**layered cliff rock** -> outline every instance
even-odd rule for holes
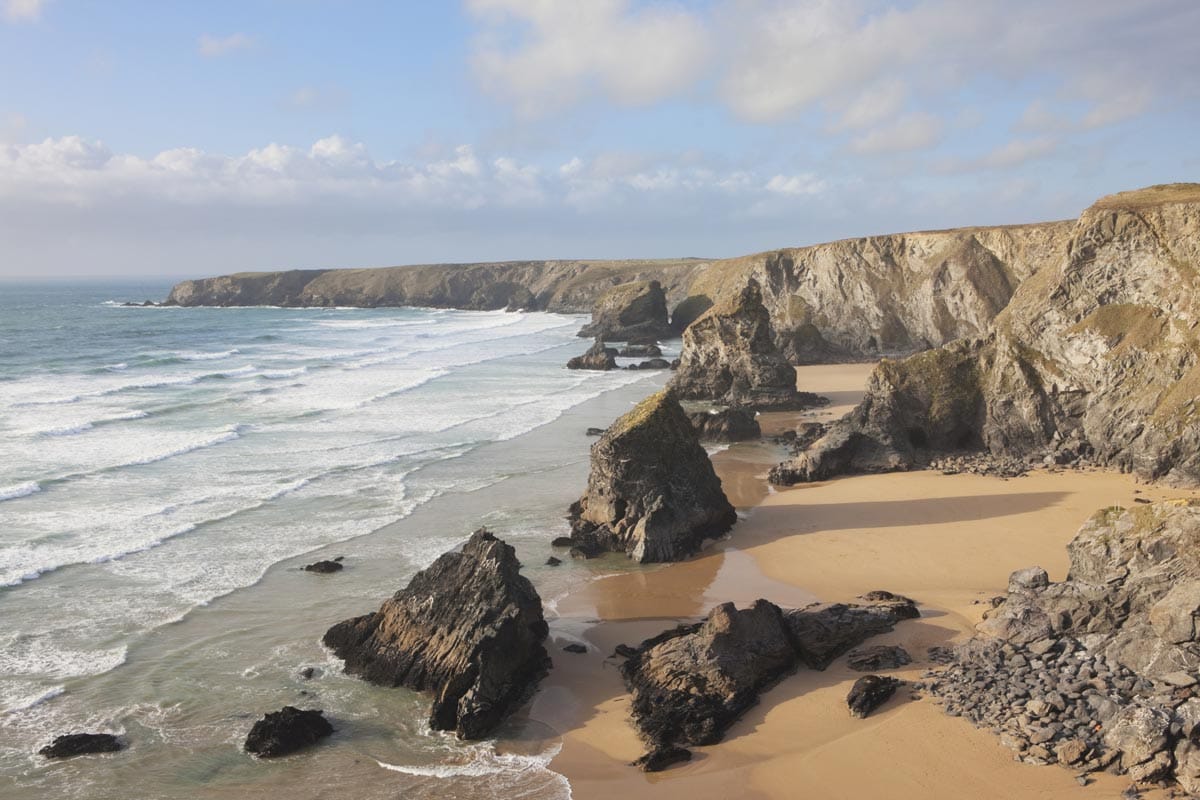
[[[1021,759],[1034,763],[1059,763],[1085,772],[1102,769],[1126,773],[1137,782],[1177,781],[1190,793],[1200,792],[1200,687],[1200,641],[1195,624],[1200,612],[1200,508],[1193,503],[1171,501],[1129,509],[1107,508],[1085,523],[1069,546],[1070,570],[1065,581],[1052,583],[1044,570],[1032,568],[1013,573],[1006,596],[979,626],[977,637],[957,651],[953,663],[929,685],[950,712],[994,731]]]
[[[816,396],[800,394],[796,388],[796,372],[776,346],[769,315],[763,304],[761,288],[752,278],[739,292],[711,308],[689,326],[684,333],[680,363],[671,382],[674,391],[683,399],[707,400],[728,405],[755,408],[791,408],[814,402]]]
[[[872,376],[865,400],[807,452],[775,472],[776,481],[786,483],[824,478],[839,472],[907,468],[931,450],[984,448],[994,454],[1037,458],[1066,449],[1148,479],[1186,486],[1200,483],[1200,420],[1195,399],[1200,391],[1200,296],[1196,292],[1200,263],[1200,185],[1187,184],[1153,188],[1103,199],[1082,214],[1058,262],[1022,284],[985,336],[960,342],[898,362],[884,361]]]
[[[736,520],[736,513],[723,492],[720,481],[694,429],[672,391],[664,390],[642,401],[638,406],[612,424],[591,448],[591,463],[586,494],[570,508],[571,539],[583,552],[622,551],[638,562],[677,561],[697,551],[704,540],[727,532]]]
[[[550,664],[543,643],[548,633],[539,596],[529,580],[519,574],[520,565],[513,548],[483,529],[475,532],[460,551],[447,553],[413,577],[409,585],[383,604],[378,611],[333,625],[324,636],[324,644],[345,661],[345,670],[374,683],[434,693],[429,725],[435,730],[453,730],[462,739],[480,739],[492,731],[529,695]]]
[[[672,336],[673,332],[670,325],[666,296],[660,281],[633,281],[613,287],[598,298],[592,309],[592,321],[577,334],[582,337],[598,337],[608,341],[655,340]]]

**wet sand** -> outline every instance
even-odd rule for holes
[[[605,658],[619,642],[635,643],[680,621],[701,617],[716,603],[732,600],[741,606],[761,596],[787,607],[817,600],[849,600],[871,589],[886,589],[916,598],[923,615],[871,643],[904,645],[916,663],[890,674],[916,681],[928,667],[926,648],[966,639],[993,595],[1002,593],[1010,571],[1038,563],[1059,581],[1069,566],[1065,547],[1083,521],[1100,507],[1183,495],[1180,491],[1138,485],[1131,477],[1107,472],[1039,472],[1009,480],[968,475],[945,476],[933,471],[853,477],[776,491],[766,488],[766,470],[779,459],[773,445],[736,445],[713,458],[729,495],[744,516],[730,536],[690,562],[621,573],[583,586],[558,604],[559,618],[552,626],[556,650],[568,641],[583,640],[591,646],[586,656],[554,652],[556,666],[529,713],[564,733],[562,750],[551,767],[569,777],[575,798],[687,796],[691,798],[911,798],[915,799],[1117,797],[1128,779],[1104,775],[1082,790],[1070,770],[1017,763],[993,735],[944,714],[930,698],[914,700],[905,689],[865,721],[849,717],[844,696],[857,676],[840,659],[824,672],[801,671],[772,688],[718,745],[696,749],[693,762],[652,776],[626,765],[643,751],[628,719],[628,702],[614,661]],[[831,397],[832,405],[801,416],[834,420],[858,400],[872,365],[801,367],[799,386]],[[761,420],[766,431],[796,422],[796,415],[773,415]]]

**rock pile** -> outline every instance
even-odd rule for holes
[[[1026,459],[1010,456],[975,453],[964,455],[953,455],[934,459],[929,462],[929,469],[941,471],[944,475],[971,474],[1003,478],[1011,478],[1023,476],[1036,465],[1031,463]]]

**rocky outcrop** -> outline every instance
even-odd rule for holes
[[[582,355],[570,358],[566,365],[568,369],[577,370],[582,369],[586,370],[607,371],[617,368],[616,358],[617,350],[606,346],[603,340],[598,338],[590,348]]]
[[[303,571],[321,574],[331,574],[339,572],[344,569],[344,565],[340,557],[332,560],[321,560],[304,566]]]
[[[1200,682],[1200,641],[1194,620],[1200,615],[1200,506],[1185,502],[1166,502],[1123,509],[1102,510],[1086,523],[1069,546],[1071,565],[1066,581],[1052,583],[1043,569],[1033,568],[1013,573],[1005,596],[980,625],[976,638],[955,652],[954,663],[928,685],[950,714],[962,716],[999,734],[1002,742],[1030,763],[1059,763],[1084,771],[1111,768],[1140,782],[1176,779],[1190,792],[1200,791]]]
[[[665,292],[659,280],[626,283],[614,287],[599,297],[592,309],[592,322],[579,331],[578,335],[582,337],[596,337],[614,341],[626,342],[632,340],[667,338],[674,335],[670,326]]]
[[[1022,284],[984,337],[962,341],[900,361],[884,361],[872,376],[865,400],[807,452],[778,470],[774,479],[782,483],[821,479],[843,472],[906,469],[939,450],[984,449],[992,454],[1053,463],[1080,458],[1179,486],[1200,484],[1200,415],[1195,399],[1200,390],[1200,294],[1193,290],[1200,270],[1200,184],[1159,187],[1106,198],[1087,210],[1075,225],[1058,261]]]
[[[874,672],[884,670],[896,669],[911,663],[911,657],[904,648],[896,645],[875,645],[851,651],[847,657],[847,665],[854,670],[864,672]]]
[[[736,513],[723,492],[720,481],[689,420],[671,390],[664,390],[642,401],[637,407],[613,423],[591,447],[591,463],[586,494],[570,508],[571,540],[584,554],[605,551],[624,552],[639,563],[677,561],[696,552],[704,540],[726,533],[736,521]]]
[[[334,727],[324,718],[322,710],[301,710],[291,706],[285,706],[280,711],[268,713],[252,727],[243,745],[244,751],[262,758],[272,758],[285,756],[309,746],[334,733]]]
[[[550,664],[543,644],[548,632],[540,599],[529,580],[522,576],[514,549],[482,528],[471,536],[461,551],[443,554],[377,611],[330,627],[322,640],[345,664],[346,671],[378,684],[434,693],[429,725],[435,730],[453,730],[462,739],[484,738],[530,694]]]
[[[758,701],[759,694],[781,677],[802,666],[823,670],[833,659],[873,635],[889,630],[901,619],[917,613],[909,600],[889,595],[884,599],[863,598],[867,605],[825,604],[787,612],[766,600],[757,600],[751,607],[739,610],[731,603],[719,604],[702,623],[680,626],[644,642],[637,648],[618,648],[626,658],[621,671],[631,695],[634,721],[650,749],[647,760],[656,754],[673,752],[681,745],[704,745],[719,742],[728,728]]]
[[[670,384],[681,398],[754,408],[796,408],[813,402],[816,397],[803,395],[796,390],[796,371],[784,358],[775,344],[769,315],[762,303],[761,287],[752,279],[738,294],[710,309],[684,331],[680,364]]]
[[[900,685],[900,681],[894,678],[875,675],[868,675],[858,679],[853,685],[847,697],[847,705],[852,715],[859,718],[865,718],[873,711],[890,699]]]
[[[68,758],[82,755],[122,751],[123,745],[118,737],[112,734],[104,733],[75,733],[56,736],[52,743],[39,750],[39,755],[52,759]]]
[[[741,408],[727,408],[716,410],[689,412],[688,417],[703,442],[727,443],[757,439],[761,437],[761,429],[753,411]]]

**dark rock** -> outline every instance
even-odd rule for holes
[[[796,388],[796,372],[776,347],[769,314],[763,304],[760,285],[751,279],[741,292],[716,305],[689,326],[684,333],[680,364],[671,383],[681,398],[707,401],[752,408],[797,408],[812,404],[816,396],[799,393]]]
[[[279,711],[268,713],[252,727],[244,743],[244,751],[263,758],[270,758],[284,756],[311,745],[333,733],[334,729],[319,710],[301,710],[288,705]]]
[[[323,560],[304,566],[302,570],[319,574],[328,574],[335,573],[344,569],[344,565],[340,561],[330,560]]]
[[[554,538],[551,542],[551,547],[562,548],[569,548],[574,546],[575,542],[570,536],[560,536]]]
[[[585,554],[595,550],[623,552],[639,562],[677,561],[697,551],[704,540],[729,531],[737,516],[721,488],[721,483],[693,428],[672,392],[664,391],[651,396],[615,422],[591,448],[591,466],[586,494],[569,509],[573,541]]]
[[[628,344],[623,348],[621,348],[618,354],[621,357],[633,357],[647,358],[658,357],[662,355],[661,348],[655,343],[649,344]]]
[[[615,657],[626,658],[626,659],[638,656],[640,651],[638,649],[625,644],[618,644],[615,649],[613,655]]]
[[[862,672],[873,672],[883,670],[895,669],[911,663],[911,658],[904,648],[896,645],[876,645],[855,650],[849,653],[846,664],[852,669]]]
[[[616,359],[617,350],[605,346],[603,339],[598,338],[589,350],[582,355],[571,358],[567,363],[567,368],[574,370],[580,369],[602,371],[617,369]]]
[[[593,427],[587,427],[585,434],[587,436],[601,436],[605,432],[605,428]]]
[[[661,370],[670,369],[670,362],[661,358],[653,358],[639,363],[636,367],[630,367],[640,370]]]
[[[103,733],[76,733],[57,736],[52,743],[40,749],[39,754],[44,757],[53,759],[68,758],[82,755],[122,751],[123,745],[119,738],[111,734]]]
[[[538,594],[528,580],[519,574],[520,565],[512,548],[483,528],[475,532],[460,551],[444,554],[428,568],[416,574],[407,587],[383,604],[379,611],[340,623],[329,629],[322,641],[345,661],[345,670],[375,683],[435,693],[429,724],[435,730],[454,730],[462,739],[477,739],[487,735],[530,694],[550,664],[543,644],[548,632]]]
[[[571,643],[563,647],[563,651],[578,654],[583,654],[587,653],[587,647],[584,645],[576,643]]]
[[[305,680],[309,680],[313,678],[315,674],[315,668],[311,667],[305,667],[300,670],[299,674],[301,678]]]
[[[667,338],[671,336],[665,293],[660,282],[652,280],[626,283],[616,286],[598,298],[592,310],[592,322],[579,331],[580,337],[598,337],[610,340],[621,341]]]
[[[657,748],[645,754],[632,763],[645,772],[658,772],[676,764],[690,761],[692,757],[691,751],[677,746],[668,746]]]
[[[753,411],[740,408],[727,408],[717,411],[697,411],[689,413],[688,417],[702,441],[725,443],[757,439],[761,437],[761,430]]]
[[[835,659],[872,636],[891,631],[898,621],[920,616],[913,600],[884,592],[889,599],[869,601],[864,605],[842,604],[818,604],[802,609],[787,612],[785,618],[801,658],[810,668],[823,670]]]
[[[868,675],[858,679],[852,687],[847,697],[847,703],[852,715],[859,718],[866,718],[869,714],[891,698],[901,682],[893,678],[875,675]]]
[[[556,557],[552,556],[545,561],[546,566],[558,566],[562,564],[562,561]]]

